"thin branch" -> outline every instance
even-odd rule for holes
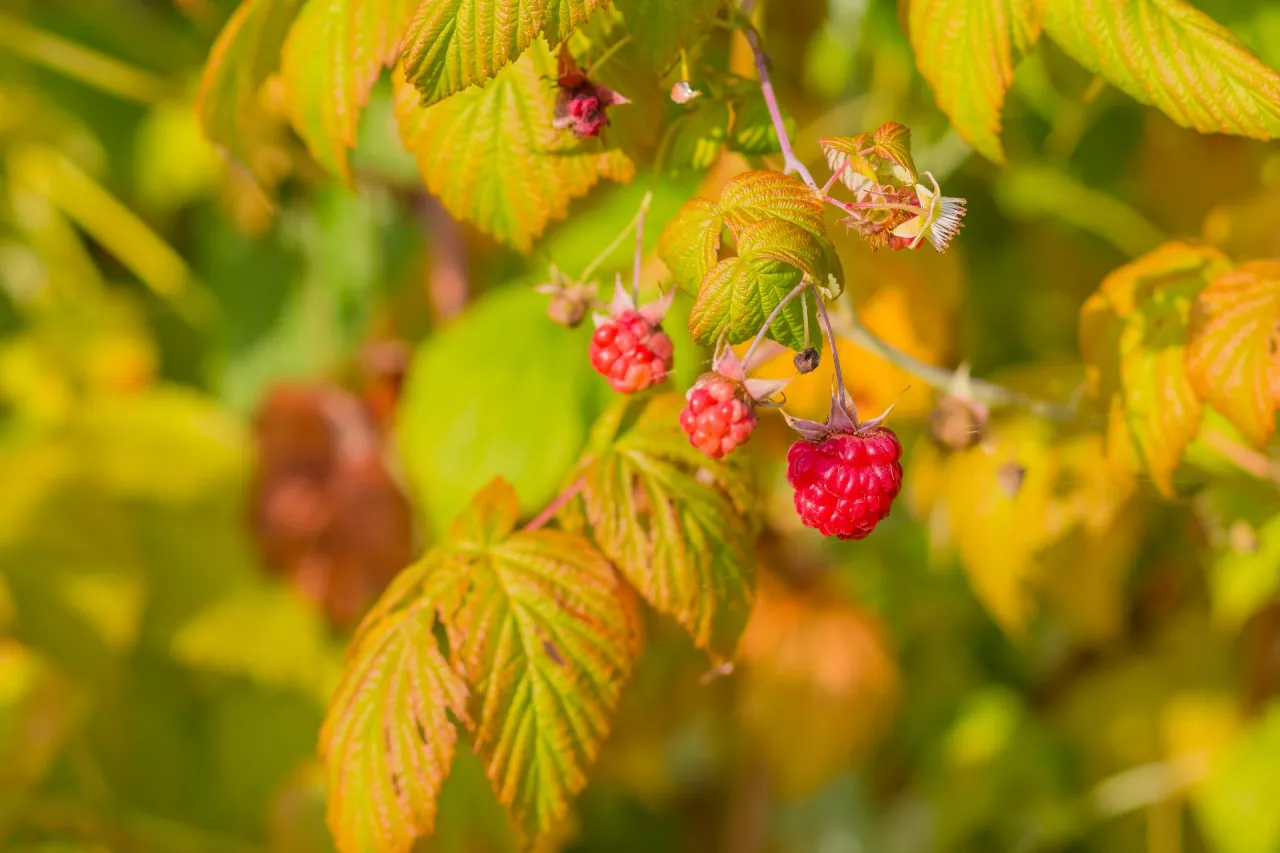
[[[847,315],[841,318],[840,336],[913,375],[932,387],[945,392],[954,392],[956,388],[954,372],[926,363],[888,344],[865,328],[855,317]],[[966,397],[974,402],[980,402],[994,407],[1009,406],[1023,408],[1039,416],[1058,421],[1075,420],[1076,412],[1073,406],[1046,402],[1032,398],[991,382],[969,378]]]
[[[755,337],[742,360],[743,364],[749,364],[753,355],[762,342],[772,324],[788,303],[794,299],[797,295],[801,295],[808,286],[808,282],[802,281],[778,303],[767,317],[763,325]]]
[[[653,196],[652,189],[646,193],[642,199],[636,222],[636,242],[633,269],[632,292],[633,301],[638,305],[641,270],[643,258],[643,242],[645,218]]]
[[[533,531],[542,527],[547,523],[574,497],[585,487],[585,478],[580,478],[571,484],[551,501],[542,511],[522,529],[526,531]]]
[[[647,206],[647,201],[642,201],[641,208],[633,218],[604,250],[584,268],[579,277],[579,281],[586,281],[611,257],[643,219]],[[646,199],[651,195],[646,193]]]
[[[762,93],[779,141],[779,145],[784,159],[784,173],[795,172],[810,188],[817,189],[816,183],[805,165],[795,156],[776,97],[768,70],[768,58],[762,47],[759,34],[753,26],[748,25],[743,29],[751,47]],[[752,2],[743,2],[741,9],[744,13],[748,12]]]

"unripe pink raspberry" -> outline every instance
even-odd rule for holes
[[[620,393],[634,393],[662,382],[671,368],[673,359],[673,347],[671,339],[656,325],[652,324],[636,310],[628,310],[599,326],[593,335],[590,348],[592,366],[608,380],[611,386]]]
[[[753,405],[742,384],[715,373],[709,373],[700,378],[686,394],[687,404],[680,414],[680,426],[689,435],[691,444],[711,459],[719,459],[747,441],[755,427],[757,420]]]
[[[843,540],[864,538],[890,513],[891,505],[901,489],[903,472],[900,462],[902,448],[895,434],[886,427],[878,426],[864,433],[837,433],[817,443],[802,439],[794,443],[789,450],[787,479],[795,490],[794,504],[803,523],[827,536],[835,536]]]
[[[841,389],[833,395],[831,412],[824,424],[789,418],[788,423],[804,437],[792,445],[788,453],[787,480],[795,490],[794,505],[804,525],[843,540],[864,538],[888,515],[902,485],[901,445],[895,434],[881,423],[887,413],[870,421],[860,423],[848,394]]]

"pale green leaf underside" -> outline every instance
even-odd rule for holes
[[[419,0],[307,0],[284,45],[281,71],[291,121],[317,161],[327,169],[349,179],[347,151],[355,145],[359,119],[382,69],[393,65],[399,55],[410,16],[419,5]]]
[[[547,47],[539,42],[482,88],[472,88],[431,107],[420,107],[415,90],[397,75],[396,107],[405,146],[415,153],[426,184],[455,218],[468,221],[502,241],[526,252],[550,221],[565,217],[570,200],[586,193],[602,176],[626,182],[634,173],[633,163],[620,152],[600,149],[597,141],[580,142],[569,134],[553,127],[556,64]]]
[[[909,25],[912,46],[920,71],[933,88],[940,107],[963,138],[987,158],[1003,163],[1004,154],[1000,138],[1002,108],[1008,88],[1012,83],[1016,54],[1029,48],[1037,33],[1035,0],[910,0]]]
[[[271,182],[270,166],[259,155],[278,141],[279,125],[265,111],[259,96],[264,81],[277,69],[282,44],[302,0],[245,0],[236,10],[219,35],[207,60],[196,104],[196,110],[206,135],[263,183]]]
[[[605,5],[605,0],[430,0],[421,5],[411,23],[403,54],[403,64],[407,79],[418,91],[423,105],[434,104],[469,87],[482,84],[520,56],[541,33],[552,47],[561,42],[596,9]]]
[[[1045,31],[1075,59],[1143,103],[1158,107],[1179,125],[1203,132],[1227,133],[1262,139],[1280,137],[1280,75],[1253,56],[1230,31],[1181,0],[1042,0]]]
[[[712,463],[690,446],[677,421],[684,400],[674,393],[653,398],[633,424],[619,434],[618,429],[632,401],[622,400],[602,416],[580,474],[585,478],[584,503],[595,541],[655,609],[676,618],[700,647],[721,655],[731,656],[751,608],[754,574],[753,547],[757,521],[749,475],[739,456]]]

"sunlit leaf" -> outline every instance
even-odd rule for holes
[[[1018,55],[1029,49],[1038,37],[1039,23],[1035,0],[910,0],[909,29],[917,64],[933,89],[940,106],[961,136],[989,159],[1003,163],[1004,153],[1000,138],[1002,109]]]
[[[677,285],[688,292],[696,294],[700,283],[708,271],[717,264],[724,222],[719,207],[712,201],[698,198],[688,201],[662,231],[658,251],[671,273]]]
[[[206,136],[225,149],[228,155],[250,171],[260,183],[269,186],[274,184],[279,167],[273,152],[279,141],[279,123],[264,106],[260,90],[266,80],[279,66],[280,52],[289,27],[303,0],[244,0],[229,19],[211,50],[205,69],[196,105]]]
[[[1222,413],[1247,437],[1259,446],[1275,431],[1275,412],[1280,403],[1280,261],[1258,261],[1245,264],[1214,279],[1198,296],[1192,319],[1191,336],[1187,351],[1187,368],[1196,393]]]
[[[283,48],[281,72],[291,119],[319,163],[350,181],[347,151],[355,145],[359,121],[372,89],[384,67],[390,67],[399,56],[409,18],[419,4],[417,0],[308,0],[292,27]]]
[[[754,90],[735,103],[734,119],[728,142],[729,150],[748,155],[761,156],[779,153],[781,149],[779,139],[765,100],[760,91]],[[789,134],[794,136],[796,128],[794,119],[784,113],[784,124]]]
[[[740,718],[748,736],[761,752],[782,795],[805,795],[859,758],[883,730],[898,696],[898,671],[883,629],[872,616],[829,595],[793,593],[763,573],[757,599],[737,655],[745,670],[738,698]]]
[[[1081,314],[1081,344],[1092,387],[1105,410],[1113,412],[1123,425],[1137,457],[1163,493],[1172,494],[1172,473],[1199,426],[1203,406],[1192,386],[1186,365],[1186,347],[1192,304],[1207,282],[1226,267],[1226,259],[1213,249],[1172,242],[1111,273],[1084,305]]]
[[[909,185],[917,181],[918,175],[911,153],[910,129],[896,122],[887,122],[872,133],[865,133],[852,137],[822,138],[819,142],[829,167],[848,188],[856,192],[874,185],[894,183]]]
[[[654,608],[675,618],[700,646],[725,657],[732,653],[750,610],[754,573],[752,552],[758,521],[749,475],[739,454],[714,463],[690,446],[678,423],[678,413],[685,403],[679,395],[667,394],[650,399],[636,416],[631,401],[619,401],[600,418],[577,476],[584,477],[583,497],[594,540]]]
[[[432,107],[420,107],[416,91],[397,75],[397,112],[405,146],[415,153],[426,184],[455,218],[468,221],[502,241],[526,252],[550,221],[565,217],[570,200],[586,193],[602,176],[628,182],[635,171],[632,162],[618,150],[601,149],[598,141],[583,142],[552,126],[556,89],[548,81],[556,75],[556,63],[547,47],[540,43],[527,50],[520,60],[481,88],[471,89]]]
[[[1078,62],[1101,75],[1140,102],[1158,107],[1179,125],[1203,132],[1229,133],[1260,139],[1273,139],[1280,135],[1280,75],[1262,63],[1228,30],[1183,0],[1040,0],[1045,31]]]
[[[668,157],[668,165],[673,169],[706,169],[715,163],[725,143],[731,118],[728,104],[718,100],[709,100],[702,102],[695,102],[697,106],[677,121],[673,128]]]
[[[407,851],[413,840],[431,830],[440,785],[452,759],[457,721],[475,728],[475,742],[495,791],[525,839],[533,842],[558,828],[608,730],[610,717],[638,650],[638,624],[629,591],[587,539],[557,530],[513,531],[519,511],[515,492],[499,479],[478,493],[469,509],[455,521],[448,540],[397,579],[366,620],[357,637],[347,677],[334,700],[322,736],[330,777],[330,823],[343,851]],[[448,661],[439,649],[436,624],[449,640]]]
[[[504,67],[514,61],[542,34],[551,46],[559,45],[593,10],[605,5],[601,0],[443,0],[421,4],[411,22],[402,60],[408,81],[418,90],[422,105],[430,106],[471,86],[482,85]]]

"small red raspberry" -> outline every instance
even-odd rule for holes
[[[593,335],[590,347],[591,364],[620,393],[634,393],[662,382],[672,367],[673,347],[670,337],[662,331],[660,326],[650,322],[639,310],[629,309],[600,324]]]
[[[744,386],[740,383],[715,373],[710,373],[699,379],[686,394],[688,404],[680,413],[680,426],[689,435],[691,444],[711,459],[720,459],[748,440],[757,422],[755,411]]]
[[[795,490],[794,503],[802,522],[828,536],[835,536],[843,540],[865,538],[890,512],[892,503],[901,489],[903,472],[900,462],[902,448],[895,434],[887,427],[878,426],[863,432],[834,433],[818,442],[802,439],[793,444],[788,453],[787,479]]]

